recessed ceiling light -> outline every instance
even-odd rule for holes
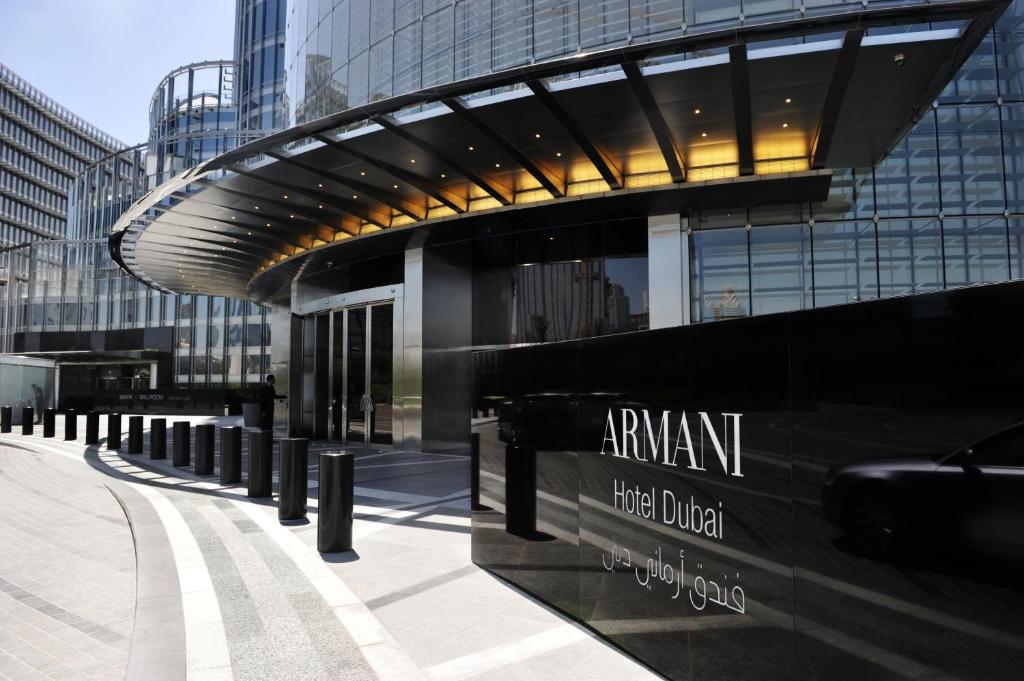
[[[323,184],[322,183],[318,183],[318,187],[321,188],[323,188]]]
[[[259,210],[259,206],[258,205],[254,205],[254,209],[257,210]]]
[[[271,227],[271,224],[270,223],[266,223],[266,227],[269,227],[267,228]]]
[[[705,138],[708,136],[708,132],[706,131],[702,131],[700,136]]]
[[[695,108],[693,113],[696,115],[700,115],[701,113],[701,109],[699,108]]]
[[[397,184],[393,185],[394,190],[399,188]]]
[[[541,138],[541,134],[539,133],[535,133],[535,137],[536,139],[540,139]]]
[[[294,214],[290,214],[289,217],[290,219],[294,219]]]
[[[559,157],[563,156],[562,155],[562,153],[560,152],[556,152],[556,156]]]
[[[318,205],[319,210],[320,209],[323,209],[323,205]]]
[[[783,128],[788,128],[788,123],[784,122],[782,125]]]
[[[790,103],[792,102],[792,99],[788,97],[786,98],[785,99],[785,103],[789,104]]]
[[[284,199],[288,199],[288,195],[286,194],[284,195],[283,196]]]
[[[353,200],[354,199],[358,199],[358,195],[352,195]]]
[[[500,163],[495,163],[495,168],[500,168]]]
[[[416,163],[416,161],[413,157],[413,159],[410,159],[410,163]]]
[[[236,216],[231,216],[232,221],[233,220],[236,220]]]
[[[446,174],[442,173],[441,176],[441,178],[446,178]]]
[[[365,171],[361,171],[360,174],[361,176],[365,176],[366,175]]]
[[[469,147],[468,145],[468,149],[469,151],[473,151],[475,150],[474,146],[470,145]]]

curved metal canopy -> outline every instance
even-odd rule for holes
[[[160,186],[138,201],[116,224],[115,248],[131,275],[165,290],[266,299],[317,256],[347,248],[365,254],[396,248],[402,233],[422,226],[453,225],[469,230],[484,220],[545,220],[548,214],[626,203],[632,211],[692,210],[710,206],[738,206],[822,200],[828,189],[829,169],[873,166],[903,137],[972,51],[1007,3],[991,0],[963,1],[846,13],[679,38],[546,62],[376,102],[295,127],[212,159]],[[894,25],[915,29],[875,34],[865,28]],[[804,43],[780,37],[805,35]]]

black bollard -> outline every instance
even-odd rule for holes
[[[248,474],[248,491],[247,496],[251,498],[263,498],[272,496],[273,450],[273,433],[269,430],[249,431]]]
[[[85,445],[94,445],[98,444],[99,438],[99,420],[100,414],[95,411],[88,411],[86,417]]]
[[[201,424],[196,427],[196,452],[194,473],[199,476],[205,476],[214,474],[214,462],[215,444],[214,446],[215,426],[212,424]]]
[[[279,494],[278,511],[279,521],[289,521],[305,519],[307,513],[308,471],[308,440],[304,438],[287,438],[281,440],[279,471]]]
[[[222,485],[239,483],[241,479],[241,427],[237,426],[221,428],[220,482]]]
[[[352,544],[354,485],[354,457],[350,452],[336,451],[320,453],[319,476],[319,506],[317,544],[318,552],[325,553],[352,550]]]
[[[0,407],[0,433],[10,433],[12,430],[12,407],[8,406]]]
[[[153,418],[150,423],[150,450],[149,459],[166,459],[166,419],[162,418]]]
[[[143,454],[143,416],[139,415],[129,416],[128,454]]]
[[[186,421],[178,421],[173,423],[172,430],[173,445],[172,464],[175,467],[184,467],[189,465],[191,460],[191,441],[190,443],[191,431],[190,422]]]
[[[479,510],[480,482],[480,433],[471,433],[471,510]]]
[[[64,441],[74,441],[77,437],[77,412],[73,409],[68,409],[65,411],[64,426]]]
[[[22,435],[32,435],[34,431],[34,409],[31,407],[22,407]]]
[[[119,450],[121,447],[121,415],[118,413],[108,413],[107,446],[107,450]]]
[[[56,408],[45,408],[43,414],[43,438],[53,438],[55,435],[55,426]]]
[[[515,444],[506,445],[505,462],[506,479],[505,490],[506,518],[506,532],[526,537],[536,533],[536,451],[532,448]]]

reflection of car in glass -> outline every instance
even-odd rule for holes
[[[943,542],[982,552],[1024,557],[1024,422],[990,435],[953,452],[939,455],[872,460],[837,466],[829,470],[822,491],[823,510],[827,519],[850,536],[864,553],[876,556],[891,554],[916,541]]]
[[[649,405],[627,401],[618,395],[598,393],[575,395],[552,393],[534,393],[504,400],[497,405],[498,429],[499,440],[508,443],[515,441],[541,450],[568,449],[586,449],[600,448],[605,427],[608,409],[612,409],[617,414],[621,408],[632,408],[638,412]],[[577,444],[577,428],[581,441]]]

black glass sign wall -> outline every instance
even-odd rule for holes
[[[1024,283],[1009,283],[806,311],[575,341],[475,353],[476,431],[481,435],[480,506],[473,511],[473,560],[573,616],[668,678],[720,680],[810,679],[857,680],[928,678],[1019,680],[1024,659],[1024,600],[1018,582],[1024,566],[1024,356],[1021,346]]]

